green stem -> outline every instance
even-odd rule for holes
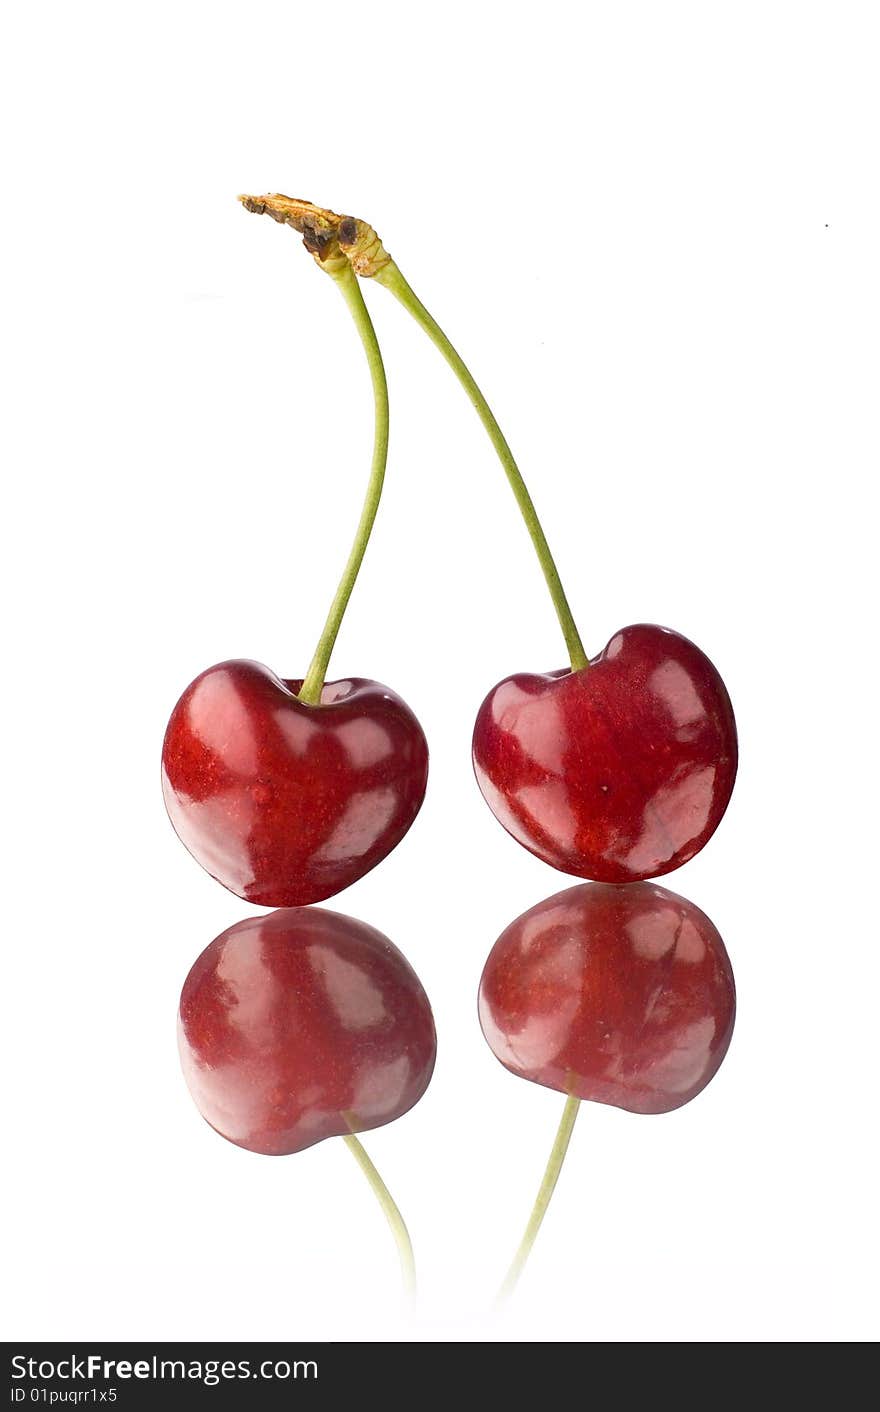
[[[377,1170],[357,1137],[353,1135],[345,1135],[343,1139],[364,1173],[380,1205],[396,1241],[405,1292],[412,1302],[415,1298],[416,1285],[414,1257],[410,1236],[400,1212]]]
[[[532,500],[509,446],[481,390],[464,362],[444,332],[418,298],[392,259],[374,274],[375,280],[393,293],[430,338],[452,369],[467,394],[479,417],[502,464],[535,549],[563,634],[573,671],[582,670],[589,664],[553,558]]]
[[[579,1109],[580,1099],[570,1095],[567,1100],[540,1188],[524,1234],[498,1295],[499,1303],[511,1295],[529,1256],[544,1218],[556,1185],[570,1141]]]
[[[371,534],[381,496],[387,459],[389,416],[387,384],[381,352],[372,322],[363,299],[358,279],[347,262],[341,262],[339,269],[331,274],[345,299],[362,341],[371,374],[375,409],[374,442],[371,471],[365,498],[353,545],[319,640],[299,694],[299,700],[310,705],[319,704],[330,658]]]

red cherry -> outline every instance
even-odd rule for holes
[[[209,1125],[234,1144],[267,1155],[291,1154],[329,1137],[343,1136],[384,1125],[411,1109],[427,1088],[435,1063],[436,1035],[428,998],[409,963],[384,935],[360,921],[323,909],[293,908],[242,921],[217,937],[194,963],[181,993],[178,1033],[184,1075],[194,1101]]]
[[[494,687],[479,710],[473,737],[473,761],[478,784],[492,811],[512,836],[540,858],[564,872],[605,882],[621,883],[667,874],[695,855],[713,834],[729,802],[738,765],[735,719],[723,681],[711,662],[692,642],[672,631],[651,624],[622,628],[585,670],[511,676]]]
[[[391,690],[371,680],[355,679],[324,683],[320,706],[305,705],[295,697],[302,683],[282,680],[263,665],[236,659],[207,669],[186,689],[171,715],[162,750],[163,795],[172,824],[188,850],[209,873],[238,896],[262,906],[294,906],[330,898],[372,869],[399,843],[417,815],[425,793],[429,752],[422,729],[409,707]]]
[[[689,901],[653,884],[624,885],[586,884],[563,891],[527,911],[505,930],[489,955],[480,984],[479,1013],[484,1035],[497,1058],[513,1073],[566,1094],[646,1114],[668,1112],[688,1102],[705,1087],[720,1066],[731,1040],[735,1011],[735,983],[724,943],[710,919]]]

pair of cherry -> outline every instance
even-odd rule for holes
[[[282,910],[238,923],[209,946],[189,973],[180,1002],[181,1049],[187,1082],[203,1115],[219,1133],[242,1146],[268,1154],[293,1153],[331,1135],[346,1136],[376,1186],[378,1177],[353,1135],[407,1112],[427,1088],[437,1043],[428,998],[403,955],[372,927],[311,905],[331,897],[375,867],[401,841],[422,806],[428,775],[428,745],[415,715],[396,693],[368,679],[327,682],[323,672],[369,536],[381,488],[387,433],[384,371],[356,278],[372,277],[396,294],[442,351],[468,391],[501,458],[532,535],[569,649],[570,667],[560,672],[512,675],[490,690],[475,720],[473,760],[477,781],[491,810],[514,838],[553,867],[593,882],[566,891],[530,910],[505,930],[487,961],[480,988],[480,1021],[493,1052],[513,1072],[566,1093],[569,1101],[554,1153],[560,1163],[580,1099],[587,1098],[647,1114],[681,1106],[704,1087],[724,1057],[733,1024],[734,983],[722,941],[708,918],[693,905],[649,882],[694,857],[716,829],[733,791],[737,754],[734,718],[722,680],[704,653],[677,633],[644,623],[618,632],[599,656],[587,661],[530,499],[506,443],[475,382],[367,225],[283,196],[244,199],[244,205],[292,225],[346,296],[371,361],[378,410],[373,470],[359,536],[312,667],[303,681],[284,680],[254,661],[225,661],[196,677],[172,712],[163,747],[163,792],[172,824],[189,851],[213,877],[250,903]],[[385,1191],[385,1213],[400,1220]]]

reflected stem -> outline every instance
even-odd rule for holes
[[[530,1254],[543,1221],[559,1177],[568,1148],[580,1106],[580,1099],[574,1096],[568,1096],[544,1175],[525,1232],[497,1296],[497,1303],[502,1304],[512,1295]]]
[[[343,1140],[358,1163],[377,1199],[394,1237],[398,1253],[404,1290],[409,1302],[414,1305],[416,1293],[416,1275],[413,1249],[408,1230],[399,1209],[375,1166],[357,1137],[353,1135],[343,1135]]]

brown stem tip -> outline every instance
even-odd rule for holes
[[[326,267],[341,256],[348,260],[356,274],[362,277],[373,277],[390,263],[390,258],[372,227],[354,217],[344,216],[301,199],[275,193],[259,196],[242,195],[238,198],[246,210],[258,214],[266,214],[276,221],[290,226],[303,236],[304,245],[320,264]]]

